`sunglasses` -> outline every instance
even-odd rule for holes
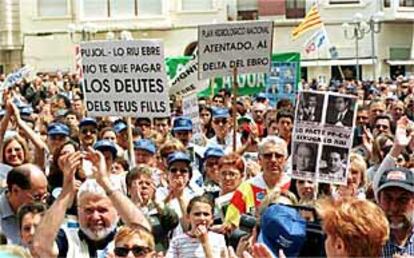
[[[284,155],[278,153],[272,152],[270,153],[266,153],[262,154],[263,158],[267,160],[269,160],[273,158],[274,157],[276,158],[274,159],[279,159],[284,158]]]
[[[381,124],[375,126],[375,128],[379,130],[379,129],[383,129],[386,130],[390,128],[386,125],[379,125]]]
[[[218,125],[219,124],[223,124],[223,125],[227,124],[228,120],[227,122],[227,119],[214,119],[213,122]]]
[[[121,247],[115,247],[114,251],[115,255],[122,257],[126,257],[129,253],[131,250],[135,257],[137,257],[145,255],[152,251],[151,248],[143,246],[138,246],[136,245],[131,248]]]
[[[92,134],[96,134],[97,133],[97,129],[95,129],[83,128],[81,131],[82,134],[87,134],[88,132]]]
[[[187,168],[173,168],[175,167],[169,169],[170,172],[175,174],[176,173],[180,172],[181,173],[188,173],[191,171]]]

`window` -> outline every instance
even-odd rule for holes
[[[399,0],[399,6],[402,7],[414,7],[414,0]]]
[[[38,0],[38,16],[41,17],[59,17],[68,15],[68,7],[67,0]]]
[[[306,5],[306,0],[286,0],[286,18],[289,19],[293,19],[304,18],[306,13],[305,11]]]
[[[100,0],[83,0],[83,15],[84,17],[93,18],[107,18],[109,15],[109,1],[105,0],[104,1]]]
[[[83,0],[83,17],[88,18],[128,18],[138,16],[144,16],[163,15],[163,6],[162,4],[164,0],[98,0]]]
[[[138,0],[138,15],[141,16],[157,15],[161,15],[162,13],[162,0]]]
[[[348,4],[359,4],[360,2],[360,0],[329,0],[329,4],[335,5]]]
[[[258,13],[255,9],[255,11],[238,11],[238,15],[237,20],[257,20],[258,18]]]
[[[180,8],[184,11],[198,11],[209,10],[213,9],[213,7],[212,0],[183,0],[181,1],[182,5],[182,8]]]
[[[385,8],[389,8],[391,3],[389,2],[392,0],[383,0],[384,6]]]
[[[135,0],[124,0],[120,1],[111,1],[110,4],[110,16],[113,17],[127,17],[134,16],[136,15],[135,4]]]

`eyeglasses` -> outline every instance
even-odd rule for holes
[[[387,130],[390,128],[386,125],[383,125],[379,124],[374,127],[379,130],[382,129]]]
[[[61,141],[65,140],[66,136],[62,135],[51,135],[49,136],[51,140],[56,141]]]
[[[271,160],[273,157],[278,160],[284,158],[284,155],[274,152],[269,152],[271,153],[266,153],[262,154],[263,158],[267,160]]]
[[[240,175],[240,173],[238,173],[231,171],[221,171],[221,173],[220,173],[223,178],[227,178],[225,177],[232,179],[233,179]]]
[[[135,257],[137,257],[145,255],[151,252],[152,250],[151,248],[143,246],[138,246],[136,245],[131,248],[123,247],[115,247],[114,250],[115,255],[122,257],[126,257],[129,253],[131,250]]]
[[[188,173],[191,171],[187,168],[173,168],[175,167],[171,168],[170,167],[169,171],[174,174],[179,172],[182,173]]]
[[[95,134],[97,133],[97,129],[83,128],[81,131],[82,134],[86,134],[88,133]]]
[[[213,122],[218,125],[219,124],[223,124],[223,125],[227,124],[228,120],[227,122],[227,119],[214,119]]]
[[[211,167],[219,165],[218,164],[218,160],[213,160],[211,161],[206,161],[205,165],[207,166],[205,167]]]
[[[26,191],[30,197],[32,201],[34,201],[43,202],[47,200],[50,194],[47,192],[43,193],[35,194],[30,193],[27,189]]]

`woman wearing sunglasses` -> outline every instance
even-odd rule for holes
[[[117,233],[115,237],[115,247],[113,253],[115,258],[145,258],[154,257],[155,253],[154,249],[155,245],[153,235],[148,231],[140,227],[134,228],[123,226]]]
[[[186,214],[187,202],[195,196],[203,194],[202,192],[194,190],[189,184],[192,174],[191,159],[186,153],[179,151],[175,151],[168,156],[167,161],[167,175],[168,187],[159,187],[156,192],[156,203],[163,203],[176,212],[181,221],[181,228],[179,225],[174,231],[173,236],[183,232],[187,227],[186,222],[181,219]]]

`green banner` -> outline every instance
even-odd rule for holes
[[[241,74],[237,76],[237,79],[239,87],[238,94],[239,96],[248,95],[252,95],[256,94],[260,92],[264,92],[266,88],[266,74],[262,73],[257,73],[255,74]],[[177,57],[169,57],[165,59],[166,64],[167,74],[170,80],[173,78],[192,57],[182,56]],[[299,64],[296,66],[297,72],[297,76],[295,88],[296,90],[300,79],[300,53],[293,53],[272,54],[272,61],[283,62],[296,62]],[[214,79],[213,86],[215,92],[223,88],[232,89],[232,77],[219,77]],[[211,87],[203,91],[198,93],[198,96],[210,96]]]

